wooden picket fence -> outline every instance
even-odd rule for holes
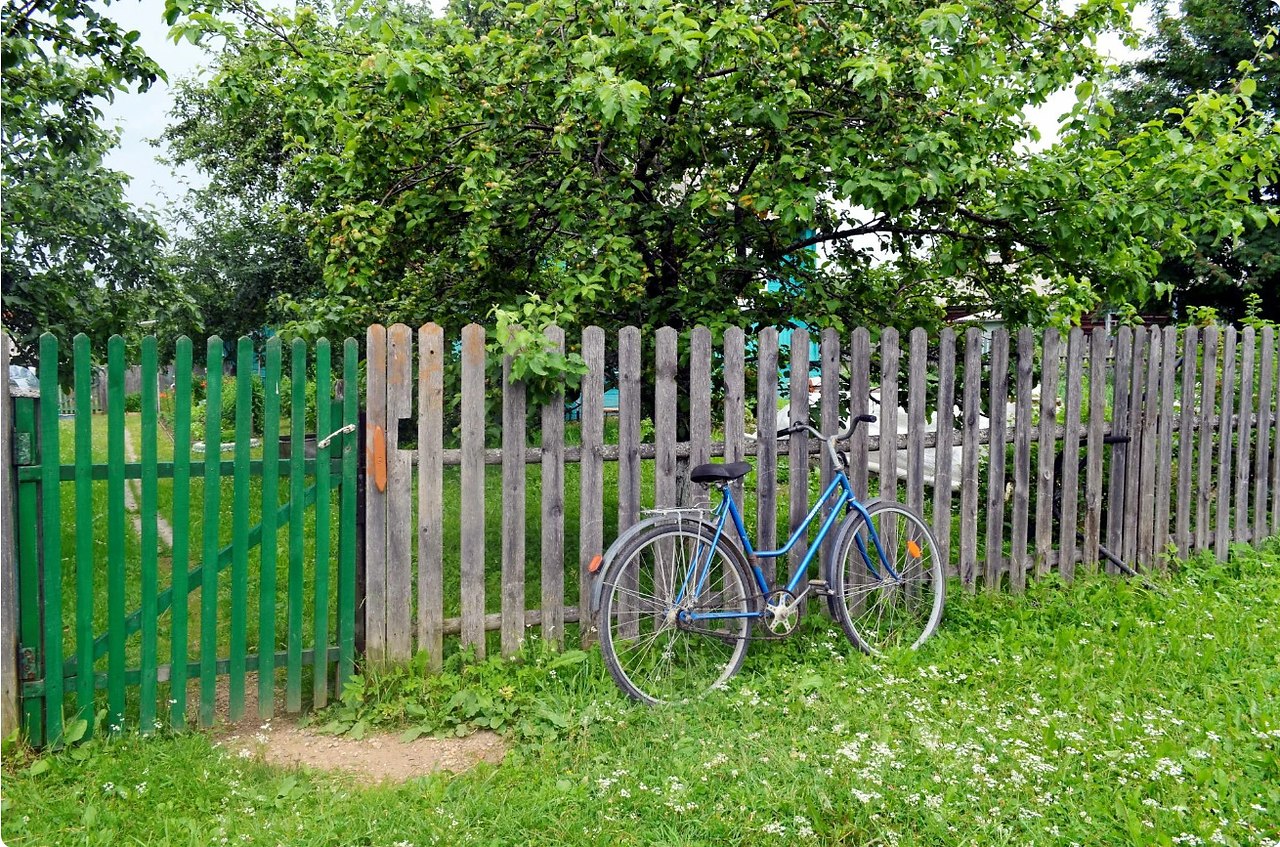
[[[271,715],[275,677],[284,676],[286,710],[302,708],[303,667],[313,667],[311,702],[321,706],[354,670],[356,661],[404,661],[420,650],[439,668],[449,635],[476,652],[515,652],[533,627],[552,644],[593,639],[582,609],[590,591],[588,563],[648,508],[706,503],[707,491],[689,483],[689,468],[707,460],[752,461],[755,471],[732,489],[762,550],[800,522],[833,471],[811,438],[770,436],[788,422],[807,421],[830,433],[852,415],[875,413],[880,421],[843,443],[857,496],[904,500],[929,519],[952,575],[966,589],[1022,591],[1037,576],[1097,570],[1104,548],[1141,572],[1164,569],[1174,557],[1206,551],[1223,560],[1233,543],[1256,543],[1280,532],[1280,446],[1273,437],[1280,412],[1280,366],[1274,329],[1121,327],[1115,334],[969,328],[961,333],[857,329],[849,334],[795,330],[623,329],[610,339],[602,329],[547,330],[551,344],[580,354],[587,367],[578,387],[535,399],[489,351],[486,329],[472,324],[455,336],[430,324],[368,328],[364,469],[359,468],[357,391],[335,391],[330,344],[292,345],[290,374],[315,374],[316,432],[307,435],[305,378],[292,381],[289,460],[271,448],[283,435],[281,344],[267,345],[261,457],[254,453],[251,381],[236,380],[234,460],[195,455],[190,341],[179,342],[172,460],[156,454],[157,370],[155,338],[144,342],[140,460],[125,460],[125,343],[109,345],[107,420],[94,423],[88,341],[75,339],[75,436],[62,451],[58,404],[10,396],[3,381],[4,515],[15,522],[0,546],[0,654],[5,729],[21,719],[32,742],[57,740],[65,724],[104,698],[112,725],[136,714],[139,726],[188,723],[187,688],[201,724],[212,721],[217,676],[228,675],[231,716],[245,711],[247,674],[258,670],[258,712]],[[41,395],[57,398],[58,339],[41,340]],[[158,511],[173,517],[169,586],[162,582]],[[126,494],[139,484],[136,559],[128,559]],[[343,388],[358,384],[359,344],[348,339],[341,352]],[[223,478],[230,486],[230,539],[218,533]],[[248,338],[235,350],[239,374],[252,372],[256,359]],[[74,507],[73,549],[64,549],[62,502]],[[220,417],[208,415],[202,432],[209,445],[222,438]],[[92,433],[105,426],[107,463],[92,455]],[[217,410],[221,367],[212,369],[207,406]],[[195,494],[202,496],[201,537],[194,538]],[[222,617],[229,623],[229,652],[219,653]],[[184,598],[199,588],[201,605],[190,616]],[[209,339],[210,361],[222,359],[222,341]],[[162,510],[156,496],[171,486],[173,503]],[[136,577],[138,611],[124,604]],[[794,567],[806,554],[802,541],[785,566]],[[246,617],[256,598],[258,626]],[[93,493],[106,494],[101,517]],[[616,390],[616,413],[604,402]]]
[[[592,638],[580,611],[589,592],[587,564],[648,507],[707,500],[705,491],[687,484],[687,467],[710,460],[755,460],[754,480],[734,484],[764,548],[772,548],[783,520],[798,526],[815,495],[814,469],[824,487],[832,471],[812,440],[802,435],[781,443],[768,435],[780,400],[788,401],[791,421],[809,420],[828,433],[851,414],[877,413],[880,437],[862,428],[845,444],[856,494],[903,500],[928,516],[952,573],[965,588],[1024,590],[1028,579],[1056,570],[1065,581],[1099,566],[1101,545],[1138,570],[1164,569],[1171,556],[1207,550],[1224,559],[1232,542],[1257,542],[1280,531],[1280,449],[1271,448],[1280,399],[1274,329],[1144,327],[1070,332],[943,330],[935,339],[916,328],[903,339],[895,329],[820,332],[818,361],[810,361],[810,334],[796,329],[780,351],[778,331],[728,329],[718,341],[705,326],[690,331],[622,329],[608,346],[603,329],[588,326],[572,343],[588,370],[568,404],[580,411],[576,444],[565,438],[565,396],[550,397],[531,417],[524,384],[510,379],[507,359],[499,386],[490,386],[485,328],[472,324],[450,338],[438,325],[370,327],[367,339],[369,484],[366,499],[366,657],[400,661],[423,649],[439,667],[447,634],[483,655],[489,631],[498,630],[497,647],[509,655],[534,626],[550,641],[564,643],[566,626],[575,624],[584,643]],[[486,440],[486,398],[491,387],[501,392],[501,444]],[[604,393],[618,389],[616,438],[606,440]],[[445,420],[457,400],[457,448],[445,449]],[[500,496],[486,491],[486,466],[501,466]],[[444,374],[460,368],[460,397],[446,397]],[[747,430],[763,409],[766,421],[757,440]],[[564,350],[565,332],[552,327],[550,341]],[[809,374],[821,379],[811,408]],[[806,552],[800,543],[788,562],[793,566]],[[960,407],[957,415],[928,413]],[[576,556],[565,548],[576,537]]]

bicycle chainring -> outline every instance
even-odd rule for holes
[[[793,633],[800,623],[799,608],[799,600],[791,591],[784,589],[777,589],[764,596],[765,605],[763,614],[760,619],[761,625],[768,631],[768,638],[784,638]]]

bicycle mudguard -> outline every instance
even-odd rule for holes
[[[669,524],[701,524],[715,532],[715,525],[705,520],[692,518],[679,518],[669,514],[652,516],[639,521],[617,537],[603,555],[601,566],[591,575],[591,588],[588,609],[590,620],[594,621],[599,611],[602,599],[603,577],[609,570],[614,560],[623,547],[640,534],[654,527]]]

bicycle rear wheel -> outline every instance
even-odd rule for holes
[[[840,535],[828,579],[833,594],[831,606],[848,638],[862,651],[874,655],[900,647],[917,648],[933,634],[941,619],[945,597],[945,580],[936,542],[924,520],[911,509],[899,503],[883,502],[867,506],[870,523],[856,511]],[[885,554],[881,560],[873,536],[873,530]]]
[[[737,548],[723,542],[715,546],[704,584],[698,590],[707,553],[716,537],[713,530],[702,523],[660,525],[640,535],[619,554],[604,576],[603,595],[598,624],[604,661],[616,683],[628,696],[649,704],[674,703],[694,698],[727,681],[739,670],[747,649],[753,602],[746,563]],[[725,617],[689,619],[691,613],[721,614]]]

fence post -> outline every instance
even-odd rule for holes
[[[17,572],[14,540],[16,532],[9,530],[0,537],[0,737],[8,737],[18,718],[18,703]],[[0,483],[0,521],[14,528],[14,515],[16,470],[13,451],[13,410],[10,404],[8,372],[10,349],[10,340],[7,334],[0,334],[0,468],[3,472],[3,479]]]

